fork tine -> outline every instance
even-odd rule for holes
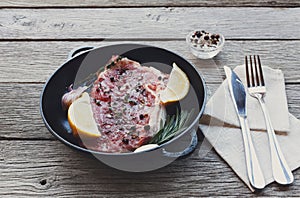
[[[249,56],[250,62],[251,76],[252,87],[253,86],[255,86],[254,74],[252,60],[252,56],[251,55]]]
[[[250,87],[251,87],[250,82],[249,76],[249,72],[248,63],[247,56],[245,56],[245,60],[246,74],[247,86]]]
[[[253,55],[254,61],[255,74],[257,75],[255,75],[256,79],[256,86],[260,86],[260,80],[258,70],[258,64],[256,58],[256,57],[257,56]]]
[[[263,74],[262,67],[259,55],[257,55],[258,63],[259,70],[260,74],[261,86],[265,86],[264,78]]]

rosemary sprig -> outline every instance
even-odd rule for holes
[[[190,112],[186,111],[180,112],[177,110],[175,115],[169,115],[167,116],[165,124],[161,121],[160,125],[160,129],[152,138],[149,143],[154,144],[161,144],[169,140],[186,129],[187,127],[186,123],[190,120],[191,115],[193,115],[193,111]]]

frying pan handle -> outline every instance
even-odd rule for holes
[[[82,47],[75,48],[69,52],[68,56],[68,60],[78,55],[83,53],[84,52],[94,49],[96,47],[88,46],[80,46]]]
[[[196,147],[198,143],[198,139],[197,135],[196,130],[193,130],[190,135],[191,135],[191,141],[188,147],[182,151],[178,152],[169,152],[165,150],[165,148],[162,149],[162,152],[165,157],[177,158],[180,157],[187,155],[193,151]]]

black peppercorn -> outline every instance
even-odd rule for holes
[[[146,91],[146,89],[144,89],[140,92],[144,95]]]
[[[202,36],[202,35],[200,31],[198,31],[194,34],[199,38]]]
[[[100,100],[96,100],[96,104],[97,106],[101,106]]]
[[[133,106],[138,104],[134,101],[129,101],[129,103],[132,107]]]
[[[207,36],[204,36],[205,41],[206,40],[209,40],[209,36],[205,35]]]
[[[139,115],[140,120],[143,120],[144,119],[144,115],[142,114]]]
[[[123,68],[119,70],[119,75],[121,75],[126,72],[126,69],[123,69]]]
[[[123,138],[122,142],[125,144],[128,144],[129,143],[129,139]]]
[[[112,133],[111,132],[111,130],[107,131],[103,132],[106,134]]]

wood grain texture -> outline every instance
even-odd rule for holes
[[[5,0],[0,3],[0,7],[129,7],[162,6],[220,6],[227,7],[231,6],[235,7],[242,6],[263,6],[274,7],[283,6],[287,7],[294,6],[298,6],[300,5],[299,1],[295,0],[288,0],[290,1],[282,0],[276,0],[272,1],[264,0],[263,1],[257,0],[253,1],[247,0],[213,0],[215,1],[207,0],[201,0],[203,1],[195,0],[189,0],[185,1],[179,0],[150,0],[152,1],[142,0],[138,1],[132,0],[116,0],[112,1],[108,0],[84,0],[86,1],[78,0],[61,1],[57,0]]]
[[[211,60],[200,60],[191,54],[184,40],[180,41],[136,41],[131,43],[149,44],[171,50],[185,58],[195,65],[198,71],[202,73],[205,79],[209,83],[220,83],[224,77],[223,66],[226,65],[232,67],[243,64],[244,55],[257,54],[261,55],[263,65],[268,65],[274,68],[282,69],[287,83],[300,83],[299,61],[300,41],[226,41],[223,51],[218,56]],[[65,42],[61,41],[59,42],[0,42],[0,48],[1,52],[0,59],[0,82],[27,82],[44,83],[50,76],[67,58],[67,54],[73,49],[82,46],[96,46],[98,47],[128,42],[115,41],[89,42]]]
[[[273,197],[298,197],[300,193],[300,170],[294,171],[295,181],[292,186],[269,185],[265,190],[253,195],[227,165],[212,149],[203,159],[198,156],[200,144],[193,154],[185,158],[177,160],[170,165],[156,171],[135,174],[123,172],[110,168],[88,155],[71,149],[54,138],[45,127],[39,112],[39,101],[43,85],[47,79],[66,59],[69,51],[78,46],[102,46],[128,42],[154,45],[174,51],[194,64],[198,71],[202,73],[207,83],[208,95],[212,95],[224,78],[223,65],[233,67],[242,64],[244,55],[253,54],[260,54],[264,65],[282,69],[285,75],[288,104],[290,112],[300,119],[300,78],[299,61],[300,39],[300,0],[257,0],[253,1],[247,0],[186,0],[143,0],[139,1],[131,0],[69,0],[65,1],[55,0],[5,0],[0,2],[0,114],[0,197],[175,197],[216,197],[223,196],[246,197],[260,196]],[[210,61],[199,60],[190,54],[184,40],[187,33],[195,28],[199,28],[224,34],[227,40],[223,52]]]
[[[199,28],[224,34],[225,38],[232,39],[300,39],[299,31],[300,23],[300,8],[231,8],[180,7],[178,8],[168,7],[170,8],[126,8],[92,9],[0,9],[0,39],[102,39],[100,38],[110,39],[184,39],[187,33],[197,28]]]
[[[40,96],[42,89],[43,84],[12,84],[0,84],[0,88],[2,91],[0,95],[0,106],[3,108],[0,108],[0,126],[1,128],[0,139],[34,139],[38,140],[43,139],[55,139],[50,133],[45,126],[40,115],[39,106],[39,102]],[[291,84],[286,86],[287,95],[288,99],[288,104],[290,112],[300,119],[300,85]],[[208,88],[208,96],[212,95],[219,85],[217,84],[207,84]],[[22,99],[20,101],[20,95]]]
[[[192,197],[215,196],[229,196],[248,197],[253,195],[231,170],[228,166],[214,151],[210,151],[206,156],[200,158],[198,154],[199,150],[199,145],[193,154],[183,159],[178,159],[170,165],[158,170],[146,173],[127,173],[112,169],[89,156],[71,149],[56,141],[0,141],[1,156],[0,157],[1,174],[0,181],[0,196],[23,197],[23,196],[38,197],[50,196],[51,197],[164,197]],[[295,183],[289,187],[282,187],[276,184],[271,184],[264,190],[257,195],[264,196],[294,196],[300,193],[300,176],[299,171],[295,171]]]
[[[1,110],[0,111],[0,125],[1,129],[0,138],[3,139],[10,138],[33,139],[54,139],[45,126],[42,120],[40,113],[39,106],[40,104],[39,99],[42,89],[43,85],[39,84],[1,84],[0,86],[2,90],[1,92],[0,99]]]

